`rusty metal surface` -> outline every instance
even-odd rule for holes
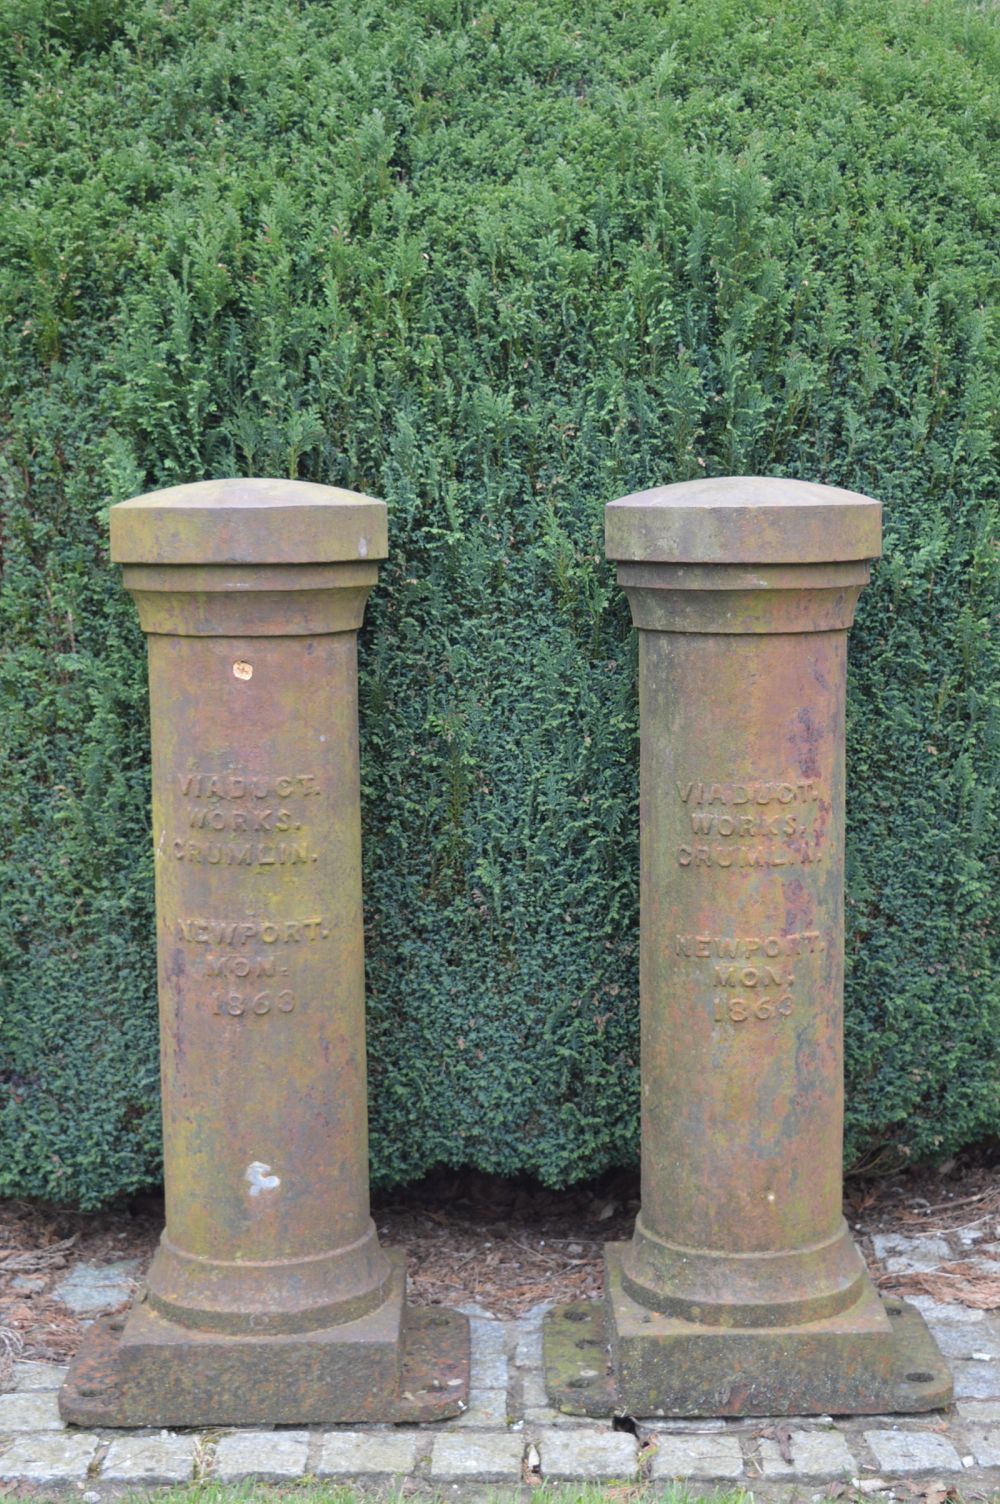
[[[749,478],[685,483],[628,497],[607,507],[607,543],[639,629],[642,1206],[631,1244],[609,1253],[608,1325],[620,1401],[641,1413],[737,1414],[758,1403],[756,1392],[722,1382],[744,1362],[768,1364],[764,1412],[795,1413],[830,1410],[840,1374],[845,1408],[864,1407],[860,1389],[889,1367],[895,1338],[842,1218],[844,749],[847,632],[880,537],[880,505],[866,497],[800,482]],[[948,1398],[935,1368],[934,1403]],[[892,1403],[885,1383],[876,1409]]]
[[[469,1395],[470,1338],[468,1317],[443,1307],[410,1307],[404,1311],[404,1340],[399,1397],[393,1418],[396,1422],[423,1423],[456,1415],[468,1407]]]
[[[121,564],[166,565],[288,564],[383,559],[387,553],[387,527],[385,503],[362,495],[319,484],[259,478],[232,478],[171,487],[136,498],[110,508],[111,558]]]
[[[606,1418],[616,1413],[624,1413],[624,1406],[619,1396],[610,1349],[610,1337],[606,1302],[583,1299],[556,1307],[546,1315],[543,1330],[543,1362],[546,1390],[551,1403],[565,1414]]]
[[[386,544],[383,503],[298,482],[224,481],[172,489],[112,508],[112,541],[148,636],[166,1225],[144,1292],[119,1339],[116,1362],[128,1406],[145,1417],[130,1424],[208,1424],[270,1417],[298,1421],[354,1417],[392,1415],[398,1403],[404,1301],[400,1275],[381,1249],[369,1214],[356,632]]]
[[[109,1426],[120,1424],[120,1379],[117,1356],[120,1334],[125,1324],[125,1316],[97,1318],[86,1333],[80,1348],[70,1365],[67,1377],[59,1393],[59,1408],[63,1419],[69,1423],[84,1426]]]
[[[606,509],[606,553],[611,560],[696,564],[808,564],[876,558],[880,552],[881,530],[880,506],[872,498],[838,488],[786,478],[754,477],[729,477],[695,480],[635,493],[609,504]]]
[[[951,1400],[951,1375],[919,1311],[897,1299],[881,1300],[869,1283],[856,1304],[838,1316],[796,1327],[733,1331],[658,1315],[630,1300],[624,1290],[620,1273],[621,1245],[608,1245],[608,1301],[559,1306],[545,1319],[544,1348],[546,1386],[552,1403],[566,1413],[606,1418],[613,1413],[652,1417],[918,1413],[942,1407]]]
[[[389,1299],[377,1312],[349,1324],[301,1335],[225,1337],[180,1328],[138,1304],[128,1317],[96,1322],[88,1333],[59,1396],[62,1418],[77,1425],[118,1427],[433,1421],[459,1414],[469,1401],[469,1337],[467,1317],[439,1308],[409,1308],[404,1305],[405,1278],[400,1254],[389,1255],[393,1270]]]

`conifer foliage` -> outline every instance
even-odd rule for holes
[[[863,600],[851,651],[847,1030],[849,1157],[867,1163],[941,1154],[1000,1128],[996,790],[1000,735],[997,250],[1000,29],[994,5],[952,0],[115,0],[6,0],[0,10],[0,469],[3,564],[0,621],[0,1191],[96,1205],[157,1178],[159,1129],[144,650],[134,612],[106,558],[107,505],[154,487],[231,473],[303,477],[382,495],[390,505],[391,553],[362,634],[362,737],[373,1177],[391,1185],[445,1162],[566,1183],[637,1155],[637,793],[635,657],[627,610],[602,554],[603,504],[626,491],[701,474],[775,473],[848,486],[885,501],[887,554]]]

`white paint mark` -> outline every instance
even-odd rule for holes
[[[277,1188],[280,1184],[280,1177],[270,1173],[271,1165],[254,1160],[248,1167],[245,1174],[245,1179],[249,1184],[251,1196],[257,1196],[265,1191]]]
[[[358,548],[358,553],[361,558],[366,558],[368,551],[368,543],[366,538],[362,536],[359,541]]]
[[[233,674],[238,679],[246,681],[251,679],[253,675],[253,667],[250,663],[243,661],[238,661],[233,664]]]

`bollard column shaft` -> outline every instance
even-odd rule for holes
[[[762,1414],[926,1409],[947,1402],[951,1382],[918,1314],[901,1302],[880,1302],[842,1216],[845,709],[847,632],[880,542],[880,507],[868,497],[802,482],[739,478],[664,486],[607,507],[607,544],[639,630],[642,1205],[631,1244],[608,1246],[606,1325],[615,1368],[616,1401],[635,1414]],[[550,1384],[565,1397],[566,1352],[551,1365]],[[558,1355],[565,1313],[550,1322],[550,1350]]]
[[[159,985],[163,1006],[162,1056],[166,1232],[149,1279],[149,1301],[162,1313],[222,1330],[303,1330],[342,1321],[382,1304],[391,1275],[368,1212],[356,653],[354,626],[317,636],[229,637],[151,635],[149,656],[153,733],[153,818],[157,881]]]
[[[656,630],[664,604],[641,586],[630,592],[640,629],[640,685],[645,736],[641,750],[642,1213],[622,1270],[627,1289],[659,1310],[721,1325],[779,1324],[831,1314],[856,1299],[864,1271],[841,1214],[844,750],[845,626],[811,633],[708,631],[719,605],[706,591],[703,632]],[[861,586],[856,567],[836,591],[846,617]]]
[[[437,1328],[405,1307],[405,1275],[400,1259],[381,1250],[369,1212],[356,636],[386,543],[385,504],[330,488],[290,482],[225,481],[175,488],[112,508],[112,546],[148,637],[166,1226],[143,1293],[114,1343],[104,1332],[72,1370],[62,1400],[64,1416],[88,1423],[164,1425],[420,1418],[458,1411],[464,1390],[465,1319],[440,1312]]]

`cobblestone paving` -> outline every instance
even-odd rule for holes
[[[351,1426],[174,1433],[163,1431],[81,1432],[60,1423],[55,1396],[65,1371],[51,1364],[16,1364],[12,1391],[0,1394],[0,1487],[14,1484],[53,1493],[61,1489],[92,1504],[130,1490],[211,1477],[231,1483],[253,1478],[285,1481],[306,1476],[380,1483],[405,1475],[451,1495],[471,1485],[515,1485],[523,1480],[636,1481],[741,1484],[758,1492],[770,1485],[805,1485],[812,1497],[823,1484],[857,1480],[865,1494],[911,1480],[941,1480],[965,1493],[1000,1490],[1000,1315],[915,1298],[952,1366],[958,1399],[950,1411],[931,1415],[637,1422],[637,1432],[564,1415],[548,1406],[541,1371],[543,1304],[516,1321],[499,1321],[471,1306],[472,1355],[470,1404],[458,1419],[428,1427]],[[941,1259],[937,1237],[892,1237],[879,1254],[902,1269],[934,1268]]]

